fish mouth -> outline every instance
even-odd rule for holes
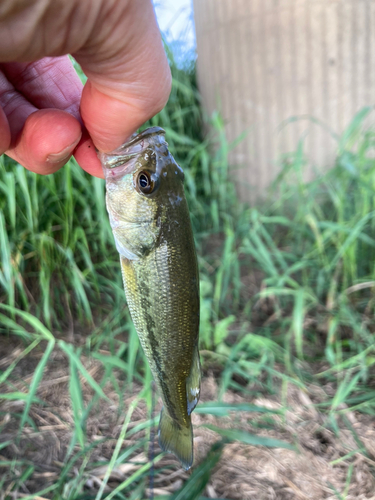
[[[137,134],[133,134],[130,139],[118,148],[109,153],[98,153],[98,157],[102,164],[105,177],[113,178],[131,173],[135,167],[135,162],[138,156],[145,150],[150,147],[159,147],[163,145],[167,146],[165,139],[165,131],[160,127],[150,127]]]

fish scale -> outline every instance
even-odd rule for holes
[[[191,413],[198,402],[200,390],[200,365],[198,349],[199,317],[199,282],[198,267],[190,218],[183,187],[183,172],[169,153],[162,128],[154,127],[143,132],[114,152],[100,155],[106,180],[107,191],[106,200],[112,228],[120,258],[125,292],[131,316],[164,404],[159,423],[159,442],[163,450],[173,452],[187,470],[193,463],[193,436],[191,420]]]

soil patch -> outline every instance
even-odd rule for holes
[[[214,471],[204,493],[206,497],[239,500],[285,500],[304,499],[315,500],[344,498],[348,500],[375,500],[375,422],[373,417],[341,408],[341,416],[335,417],[336,429],[332,427],[329,414],[320,410],[317,404],[326,401],[328,390],[312,384],[305,391],[290,383],[281,401],[281,395],[253,398],[242,393],[226,392],[224,401],[231,404],[252,403],[281,413],[232,412],[230,416],[218,418],[212,415],[193,414],[194,431],[195,467],[205,458],[213,443],[220,439],[220,435],[204,426],[208,424],[227,429],[238,429],[257,435],[281,440],[295,445],[296,451],[290,449],[257,447],[237,442],[226,444],[220,461]],[[0,449],[0,461],[14,461],[13,474],[22,474],[24,466],[17,466],[16,459],[34,465],[34,471],[18,491],[14,491],[11,478],[5,479],[0,499],[21,498],[57,482],[63,470],[74,429],[74,421],[69,392],[69,369],[67,360],[61,351],[54,350],[37,395],[45,404],[33,404],[29,413],[34,425],[27,424],[18,440],[19,418],[25,403],[21,400],[2,400],[0,406],[0,442],[10,442]],[[99,465],[110,460],[123,424],[125,413],[142,388],[134,384],[130,393],[119,369],[114,374],[119,386],[125,388],[121,394],[110,385],[104,388],[109,401],[101,400],[92,409],[86,425],[87,442],[97,444],[92,449],[85,470],[85,491],[94,495],[100,486],[108,465]],[[167,455],[155,465],[154,495],[168,495],[178,490],[191,473],[182,470],[172,455]],[[148,461],[146,447],[138,447],[126,460],[113,470],[105,491],[111,491]],[[0,387],[0,393],[16,391],[27,392],[39,356],[33,351],[31,356],[18,364],[12,384]],[[218,387],[212,374],[203,380],[201,402],[217,401]],[[135,408],[128,432],[150,419],[146,406],[142,402]],[[95,359],[82,357],[84,365],[95,380],[100,381],[103,373],[103,365]],[[1,369],[5,370],[20,353],[20,347],[9,344],[4,347]],[[125,438],[123,452],[145,437],[145,432],[141,430]],[[93,397],[93,391],[85,380],[81,379],[84,399],[87,406]],[[72,479],[82,465],[82,458],[78,458],[67,477]],[[7,478],[9,465],[1,465],[0,477]],[[160,400],[156,405],[155,416],[161,410]],[[80,448],[76,444],[72,454],[78,453]],[[155,442],[155,454],[160,451]]]

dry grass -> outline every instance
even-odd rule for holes
[[[284,398],[282,403],[279,395],[254,398],[230,391],[225,394],[224,401],[233,404],[248,402],[280,412],[268,414],[237,412],[228,417],[194,414],[195,440],[195,465],[204,459],[212,444],[219,439],[217,434],[204,426],[209,424],[224,428],[236,428],[259,435],[283,440],[296,445],[297,451],[280,448],[271,449],[234,442],[226,444],[221,459],[212,475],[205,492],[206,497],[245,500],[276,499],[280,500],[303,499],[315,500],[344,498],[348,500],[375,500],[375,422],[371,417],[341,408],[344,418],[337,418],[339,433],[335,434],[329,424],[329,415],[320,411],[318,404],[327,400],[331,388],[311,385],[304,391],[290,383],[283,391]],[[23,401],[3,401],[0,407],[2,418],[0,422],[1,442],[10,441],[0,452],[0,461],[20,460],[35,467],[34,472],[24,483],[23,491],[13,492],[11,481],[5,482],[5,489],[0,494],[1,500],[16,498],[39,491],[58,481],[67,458],[67,452],[74,428],[74,422],[68,389],[68,366],[64,355],[55,350],[47,367],[47,371],[38,391],[38,397],[47,404],[32,406],[30,416],[37,427],[26,425],[18,440],[19,421],[16,417],[22,409]],[[120,403],[118,393],[109,386],[104,388],[109,401],[100,400],[91,412],[87,422],[87,443],[97,443],[83,459],[78,459],[69,472],[68,478],[75,477],[85,459],[85,491],[95,494],[102,482],[124,420],[124,412],[118,413]],[[155,465],[154,495],[168,495],[178,490],[190,474],[183,471],[171,455],[167,455]],[[141,446],[133,452],[129,459],[114,468],[104,491],[108,493],[148,461],[146,448]],[[12,382],[12,390],[25,391],[39,358],[33,354],[20,362]],[[203,381],[201,401],[217,401],[218,388],[213,376],[209,374]],[[137,425],[149,419],[146,405],[140,401],[134,412],[127,433]],[[19,353],[19,345],[8,342],[1,363],[2,369],[6,368]],[[100,380],[102,365],[95,359],[82,357],[85,366],[94,379]],[[125,438],[123,449],[129,448],[146,435],[142,431]],[[125,390],[123,402],[125,411],[141,389],[135,385],[132,394]],[[84,399],[87,405],[93,396],[92,389],[81,379]],[[120,386],[124,386],[122,374],[119,370],[115,375]],[[18,470],[16,461],[12,471],[21,475],[22,465]],[[7,392],[6,387],[1,387],[0,392]],[[156,412],[161,409],[158,401]]]

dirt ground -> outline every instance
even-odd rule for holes
[[[193,414],[195,466],[203,460],[213,443],[221,438],[217,434],[203,426],[208,423],[219,427],[240,429],[259,435],[283,440],[295,445],[297,450],[257,447],[236,442],[226,445],[221,458],[204,493],[205,497],[239,500],[320,500],[324,499],[375,500],[375,418],[355,412],[344,412],[345,418],[338,418],[339,434],[335,434],[327,424],[328,414],[320,412],[316,404],[324,401],[333,388],[310,385],[305,392],[290,383],[284,397],[288,410],[285,415],[236,412],[227,417],[217,418],[211,415]],[[35,471],[25,483],[24,490],[15,496],[7,493],[10,483],[5,483],[5,490],[0,493],[0,500],[7,498],[19,498],[47,487],[59,478],[72,434],[73,420],[68,389],[69,373],[68,362],[62,353],[56,349],[53,353],[37,395],[45,401],[46,405],[33,405],[30,414],[38,429],[25,426],[21,440],[15,441],[19,420],[13,416],[23,410],[23,401],[0,400],[0,442],[13,441],[0,450],[0,460],[27,459],[35,465]],[[124,413],[118,414],[118,395],[109,385],[105,391],[110,401],[101,400],[96,409],[92,411],[87,423],[88,442],[100,441],[104,436],[110,438],[94,448],[89,463],[110,459],[124,419]],[[153,495],[165,495],[177,491],[191,472],[184,472],[171,454],[157,463]],[[12,387],[6,386],[0,387],[0,392],[19,390],[26,392],[39,356],[23,359],[17,366]],[[109,492],[147,462],[146,454],[137,451],[131,459],[114,470],[106,488]],[[264,395],[255,399],[235,392],[227,392],[223,401],[230,403],[250,403],[276,410],[283,407],[279,396]],[[97,491],[107,468],[88,465],[85,489],[93,493]],[[201,401],[216,401],[218,389],[214,377],[209,374],[203,379]],[[20,354],[20,346],[8,344],[2,352],[0,369],[4,370]],[[83,362],[94,379],[100,380],[103,366],[94,359],[86,358]],[[140,404],[134,412],[129,429],[149,418],[145,405]],[[132,394],[126,393],[123,399],[125,410],[141,389],[134,386]],[[93,390],[82,380],[85,402],[90,401]],[[125,440],[124,448],[131,446],[142,434],[138,433]],[[119,371],[116,375],[120,384],[124,384]],[[155,411],[160,411],[160,400]],[[363,444],[365,451],[359,449]]]

